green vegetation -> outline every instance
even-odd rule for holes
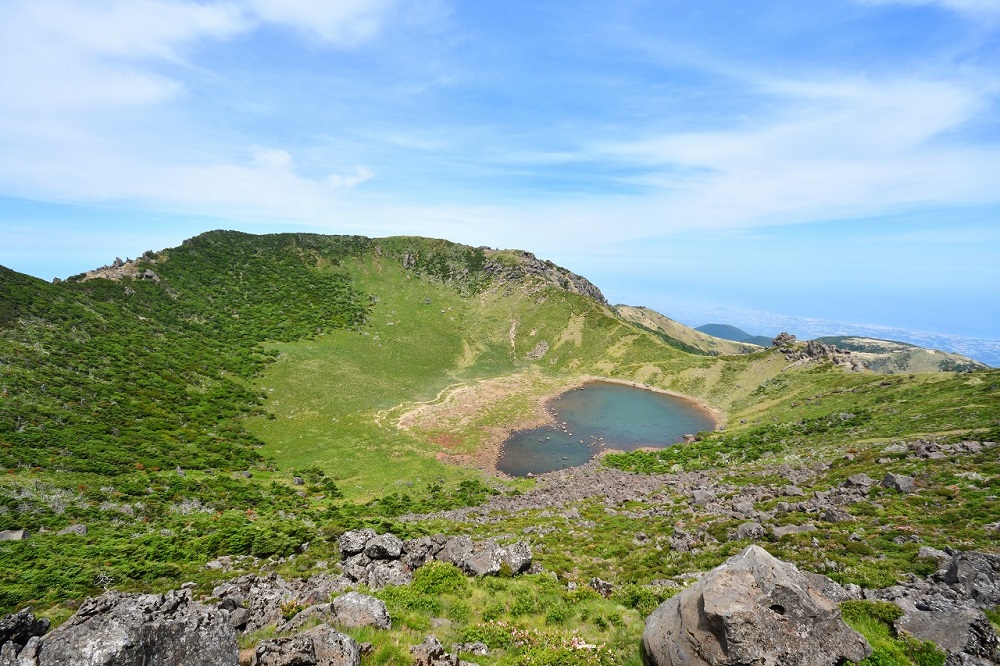
[[[940,666],[944,666],[947,655],[930,641],[920,641],[908,636],[899,636],[893,629],[893,622],[904,614],[898,606],[887,602],[849,601],[841,604],[842,615],[847,623],[867,639],[873,650],[872,655],[858,664],[861,666]]]
[[[299,577],[336,568],[336,538],[347,529],[368,526],[406,538],[434,534],[526,538],[547,575],[470,580],[444,564],[420,569],[412,586],[380,591],[396,622],[391,632],[353,632],[376,646],[369,663],[403,664],[431,626],[443,643],[483,640],[499,651],[477,663],[639,664],[637,645],[644,616],[683,583],[685,574],[714,567],[747,545],[731,539],[740,520],[687,510],[690,497],[667,490],[654,512],[644,500],[613,507],[591,498],[566,507],[495,514],[481,523],[437,516],[414,522],[402,517],[481,505],[492,498],[531,490],[533,480],[502,480],[488,473],[490,447],[505,429],[538,419],[540,399],[595,376],[691,395],[723,415],[724,428],[662,451],[608,455],[604,464],[642,474],[703,471],[731,489],[718,501],[732,503],[747,486],[784,485],[784,469],[809,468],[803,493],[825,492],[862,471],[878,479],[888,470],[915,477],[917,490],[907,496],[881,487],[848,509],[856,521],[832,524],[791,509],[777,520],[782,524],[818,523],[812,533],[763,540],[772,554],[845,583],[884,587],[908,572],[926,576],[934,565],[916,558],[920,544],[995,550],[1000,471],[995,449],[934,461],[886,447],[921,439],[943,443],[1000,440],[1000,371],[884,375],[848,372],[828,364],[790,365],[776,349],[729,357],[672,336],[665,326],[631,323],[606,306],[579,293],[575,275],[522,253],[470,248],[439,240],[213,232],[157,254],[147,253],[119,280],[81,276],[51,285],[0,267],[0,497],[0,529],[27,529],[28,540],[0,542],[0,613],[31,604],[59,621],[70,614],[67,602],[109,588],[161,591],[191,579],[204,594],[221,578],[264,569]],[[937,664],[935,653],[896,636],[877,607],[864,605],[843,611],[877,647],[870,664]],[[606,600],[586,587],[593,576],[612,581],[616,592]],[[230,572],[204,568],[207,560],[232,557]],[[691,549],[670,545],[685,535],[699,536]],[[770,511],[783,499],[776,497],[753,508]],[[86,534],[57,532],[86,524]]]
[[[630,606],[624,609],[619,601],[602,599],[597,593],[584,586],[572,591],[549,575],[532,575],[515,578],[468,579],[452,565],[433,564],[417,570],[413,585],[387,589],[374,593],[385,602],[395,623],[394,630],[406,635],[410,644],[419,643],[430,629],[432,618],[445,618],[450,623],[433,631],[444,644],[484,642],[494,653],[487,657],[474,655],[477,663],[501,665],[534,663],[598,666],[640,663],[638,644],[643,611]],[[398,636],[383,635],[380,641],[398,640]],[[410,663],[403,660],[386,663]]]

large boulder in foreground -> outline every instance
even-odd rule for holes
[[[708,573],[692,586],[664,603],[647,618],[642,640],[643,660],[650,666],[743,666],[828,666],[848,660],[857,663],[871,654],[871,648],[863,637],[845,624],[835,603],[824,595],[793,565],[780,561],[758,546],[750,546]]]
[[[64,624],[42,637],[32,637],[19,652],[16,663],[20,666],[145,666],[151,664],[182,664],[186,666],[238,666],[236,634],[223,611],[193,602],[189,590],[181,590],[162,595],[134,595],[111,592],[85,601],[75,615]]]

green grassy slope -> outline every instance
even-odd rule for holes
[[[941,462],[881,453],[888,442],[1000,440],[1000,371],[884,375],[851,372],[826,364],[791,365],[777,349],[720,357],[620,317],[584,279],[523,252],[477,249],[433,239],[336,237],[295,234],[263,236],[214,231],[142,259],[117,281],[100,278],[49,284],[0,268],[0,460],[7,471],[0,482],[0,529],[28,529],[29,540],[0,543],[0,612],[32,603],[59,616],[69,611],[58,602],[112,587],[161,590],[192,579],[205,591],[222,573],[203,570],[204,561],[222,555],[289,558],[306,541],[311,548],[282,565],[286,574],[306,575],[336,557],[332,540],[345,529],[366,524],[408,536],[440,531],[481,537],[530,532],[540,562],[564,582],[607,576],[622,586],[611,600],[571,594],[542,580],[477,582],[434,612],[417,592],[385,593],[399,626],[376,640],[384,663],[407,663],[405,645],[419,641],[437,612],[453,620],[445,638],[457,640],[505,622],[536,632],[538,642],[568,640],[573,628],[614,648],[616,663],[637,659],[634,647],[646,608],[664,595],[641,584],[713,566],[744,544],[726,540],[734,521],[688,513],[686,496],[668,496],[657,514],[643,517],[641,503],[611,511],[596,499],[576,503],[580,524],[559,514],[526,509],[481,525],[438,518],[418,523],[397,523],[400,515],[479,504],[496,493],[530,492],[533,481],[502,482],[483,470],[503,429],[538,418],[538,399],[594,376],[627,381],[691,396],[717,411],[726,428],[667,451],[608,457],[607,464],[641,473],[704,470],[736,486],[773,481],[780,466],[820,468],[808,490],[824,491],[860,470],[877,477],[888,463],[919,478],[922,490],[912,497],[880,497],[877,507],[855,507],[860,522],[822,527],[819,548],[794,539],[768,543],[771,551],[815,571],[830,568],[841,581],[883,585],[904,573],[921,572],[916,542],[892,540],[917,535],[928,545],[991,548],[999,470],[988,454]],[[715,539],[687,553],[662,545],[679,529],[701,529]],[[76,522],[89,525],[85,537],[53,533]],[[864,550],[849,538],[859,527],[874,535]],[[786,521],[815,519],[790,513]]]
[[[483,498],[482,472],[439,463],[435,444],[374,420],[378,413],[402,402],[430,399],[447,386],[548,363],[554,372],[591,363],[602,355],[579,337],[585,330],[624,331],[603,306],[581,294],[595,291],[584,279],[523,253],[484,251],[438,240],[403,238],[374,239],[291,234],[260,236],[214,231],[157,254],[148,253],[117,280],[103,279],[101,271],[53,285],[0,268],[0,460],[7,472],[1,482],[0,529],[25,529],[37,535],[25,542],[3,543],[0,606],[8,608],[30,599],[78,597],[106,579],[122,585],[163,585],[211,556],[223,554],[283,555],[321,530],[380,520],[416,506],[443,507]],[[430,491],[369,508],[355,503],[383,495],[403,482]],[[554,354],[534,363],[525,359],[532,332],[550,338]],[[78,523],[90,526],[87,541],[36,534]],[[315,479],[304,491],[290,485],[293,474]]]
[[[260,390],[271,397],[268,416],[249,420],[250,429],[269,445],[264,450],[281,464],[316,464],[345,482],[346,493],[383,491],[388,483],[401,478],[426,478],[431,474],[454,474],[434,467],[434,454],[444,450],[432,441],[434,432],[418,438],[397,430],[395,421],[404,410],[393,408],[433,401],[460,387],[511,374],[532,378],[500,396],[468,430],[449,433],[463,445],[443,449],[449,453],[473,453],[484,437],[482,427],[518,418],[509,412],[527,408],[538,396],[589,375],[648,380],[651,363],[686,357],[653,335],[624,324],[605,306],[547,283],[496,286],[467,298],[451,284],[417,279],[398,262],[367,255],[344,264],[358,288],[375,296],[368,324],[361,333],[338,334],[274,347],[280,355],[260,378]]]

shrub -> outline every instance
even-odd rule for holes
[[[435,561],[417,569],[413,575],[412,588],[417,592],[423,594],[441,595],[446,594],[458,594],[466,591],[468,587],[468,579],[457,567],[449,563]]]

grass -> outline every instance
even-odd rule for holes
[[[447,647],[455,643],[483,642],[491,648],[490,656],[475,655],[476,663],[484,664],[559,663],[589,665],[639,663],[638,640],[642,624],[640,612],[618,600],[605,600],[587,586],[572,590],[545,574],[508,578],[503,577],[468,579],[450,564],[433,564],[417,570],[413,585],[387,589],[374,593],[385,602],[394,621],[393,635],[382,635],[381,641],[398,644],[401,635],[416,645],[430,630]],[[629,604],[633,597],[622,597]],[[410,663],[388,661],[384,663]]]
[[[398,482],[428,482],[438,479],[468,478],[469,473],[437,463],[429,444],[398,431],[394,424],[376,424],[376,413],[406,400],[429,399],[455,380],[449,372],[463,352],[462,337],[451,318],[464,307],[462,300],[451,288],[408,278],[401,268],[382,266],[382,280],[373,277],[376,268],[370,261],[361,268],[356,286],[379,299],[373,306],[370,329],[332,332],[313,341],[275,345],[280,357],[259,379],[260,389],[270,396],[269,417],[248,418],[247,427],[267,443],[262,451],[281,467],[318,465],[339,482],[348,496],[364,498],[391,491]]]

